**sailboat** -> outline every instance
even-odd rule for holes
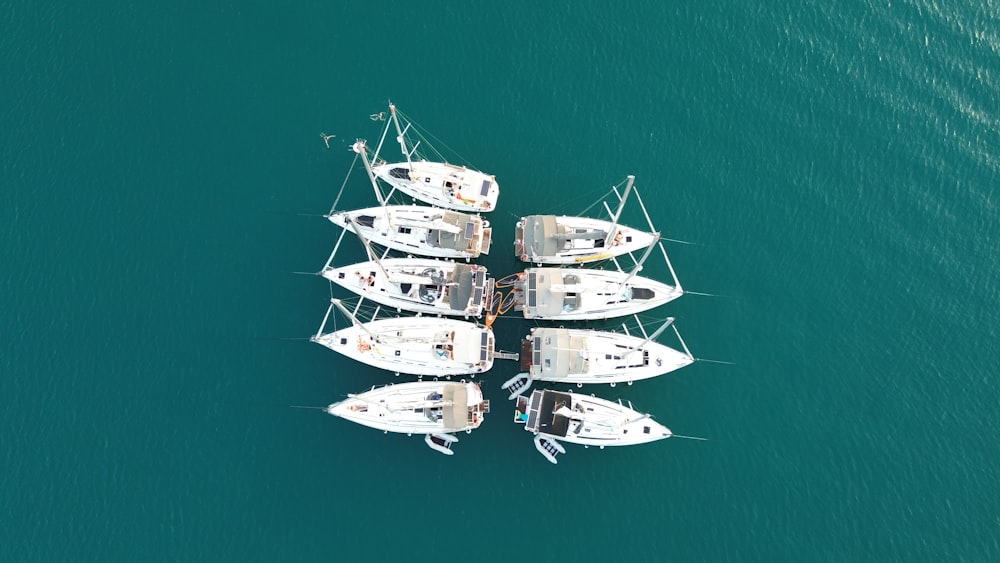
[[[485,267],[438,260],[409,258],[389,258],[377,261],[373,260],[335,268],[330,266],[322,271],[323,276],[334,283],[367,299],[396,309],[414,312],[453,316],[480,317],[486,308],[491,297],[493,280],[489,278]]]
[[[373,320],[363,323],[337,299],[332,299],[323,323],[311,340],[357,361],[388,371],[423,376],[472,375],[490,370],[494,360],[494,335],[489,327],[454,319],[416,316]],[[352,326],[328,333],[323,333],[327,321],[335,306],[352,321]]]
[[[359,139],[354,145],[355,152],[362,156],[380,206],[350,211],[332,212],[326,216],[333,223],[345,229],[351,228],[353,222],[358,233],[372,243],[401,252],[429,257],[474,259],[490,251],[492,230],[489,222],[478,216],[425,206],[411,205],[389,205],[382,195],[365,154],[364,141]]]
[[[583,217],[544,215],[531,215],[522,217],[516,225],[515,253],[522,261],[537,264],[578,264],[602,260],[641,250],[656,243],[658,239],[656,233],[639,230],[619,224],[619,219],[630,194],[633,190],[634,176],[629,175],[624,193],[620,198],[617,210],[612,214],[605,203],[612,221]],[[639,199],[644,214],[649,221],[645,207]],[[654,230],[650,221],[650,231]]]
[[[681,296],[683,291],[679,284],[673,286],[651,279],[624,272],[586,269],[540,268],[528,268],[521,273],[514,285],[514,309],[523,313],[524,318],[540,320],[586,320],[612,318],[639,313],[667,303]]]
[[[366,426],[388,432],[425,435],[425,443],[434,450],[447,455],[453,455],[452,444],[459,441],[453,433],[463,431],[470,433],[481,425],[489,409],[489,401],[485,400],[478,384],[465,382],[421,381],[374,387],[364,393],[348,395],[347,399],[326,407],[326,413]]]
[[[672,435],[670,430],[652,419],[651,415],[643,414],[624,404],[582,394],[558,392],[553,390],[534,390],[530,397],[518,396],[514,422],[525,425],[525,430],[535,434],[534,441],[537,450],[551,463],[557,463],[557,456],[566,452],[560,441],[598,447],[636,445],[665,439]]]
[[[390,118],[382,135],[383,141],[391,125],[395,127],[397,137],[405,162],[375,164],[372,168],[375,176],[396,189],[416,199],[438,207],[459,211],[476,212],[488,212],[495,209],[499,193],[499,187],[494,176],[462,166],[423,159],[418,152],[419,141],[409,148],[406,135],[412,128],[412,123],[408,122],[401,128],[398,112],[395,105],[389,103]],[[379,150],[377,149],[372,158],[373,162],[379,163]]]
[[[373,250],[355,222],[349,222],[364,245],[371,260],[339,267],[331,266],[340,244],[339,240],[320,274],[332,282],[362,297],[383,305],[411,312],[453,316],[480,317],[490,306],[493,295],[494,280],[488,276],[488,270],[483,266],[472,264],[461,264],[451,261],[417,258],[393,258],[379,257]]]
[[[546,381],[580,385],[598,383],[614,384],[651,378],[677,370],[696,361],[673,324],[674,318],[669,318],[652,335],[646,336],[640,322],[639,326],[645,337],[634,336],[627,333],[548,327],[535,327],[522,343],[521,368],[525,370],[504,383],[503,388],[511,392],[511,399],[527,391],[533,381]],[[657,342],[656,338],[672,325],[684,349],[683,352]]]

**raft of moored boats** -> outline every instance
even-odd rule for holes
[[[423,435],[429,448],[451,456],[458,431],[470,433],[481,425],[491,406],[473,377],[491,369],[495,359],[519,360],[520,372],[501,386],[516,403],[514,420],[534,435],[535,448],[553,464],[565,450],[560,442],[602,447],[640,444],[670,437],[672,431],[627,404],[573,392],[531,388],[536,382],[574,385],[631,383],[675,371],[696,361],[670,318],[649,335],[637,315],[679,298],[684,292],[630,175],[622,192],[615,186],[616,210],[605,204],[609,219],[527,214],[516,223],[515,255],[528,266],[522,271],[495,281],[484,266],[471,262],[490,252],[492,229],[482,213],[496,210],[500,189],[494,175],[450,163],[433,151],[408,119],[391,103],[388,112],[371,116],[386,125],[377,149],[371,154],[366,141],[358,140],[351,147],[363,164],[379,205],[352,211],[331,210],[327,219],[344,230],[320,275],[359,298],[352,309],[334,297],[313,340],[348,358],[392,373],[418,376],[419,381],[376,386],[326,407],[327,413],[386,432]],[[533,321],[581,321],[632,316],[638,326],[621,325],[623,332],[535,325],[521,343],[520,354],[498,350],[492,326],[497,317],[512,310]],[[638,275],[652,252],[659,247],[673,280],[668,284]],[[348,231],[357,236],[369,259],[345,265],[336,260],[339,247]],[[632,193],[642,209],[649,230],[633,228],[618,222]],[[394,131],[403,159],[388,164],[379,153],[390,130]],[[337,312],[351,322],[347,327],[326,331],[327,323]],[[656,341],[670,328],[680,347],[675,348]],[[389,204],[396,191],[415,200],[413,205]],[[619,260],[628,257],[633,263],[623,270]],[[597,262],[611,269],[587,268]]]

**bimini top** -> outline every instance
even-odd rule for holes
[[[587,353],[587,340],[583,336],[575,335],[565,329],[553,329],[549,331],[533,336],[532,357],[532,366],[538,366],[539,375],[535,378],[549,380],[563,378],[571,374],[584,372]],[[541,345],[544,338],[545,346]]]
[[[572,396],[568,394],[549,390],[537,390],[532,393],[528,408],[525,430],[533,432],[537,432],[553,436],[566,437],[570,419],[555,413],[561,408],[573,406]]]
[[[470,305],[470,299],[474,297],[471,303],[482,303],[487,275],[485,269],[463,264],[455,264],[454,268],[446,281],[445,301],[449,304],[452,310],[459,311],[466,311]]]
[[[442,409],[442,414],[444,431],[456,431],[465,429],[469,424],[468,420],[469,414],[467,389],[465,384],[455,383],[446,383],[443,388],[442,397],[445,408]]]
[[[545,256],[554,255],[563,245],[563,240],[556,237],[565,235],[565,230],[560,228],[554,215],[532,215],[524,218],[523,236],[522,240],[525,252],[530,251],[532,255]]]

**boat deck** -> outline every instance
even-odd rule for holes
[[[521,344],[520,359],[520,369],[523,373],[529,371],[532,363],[532,340],[530,337],[522,340]]]
[[[532,393],[528,411],[528,419],[526,425],[526,430],[533,431],[548,435],[562,437],[566,436],[570,420],[563,416],[554,414],[558,409],[564,406],[568,408],[572,407],[572,398],[570,394],[547,390],[543,391],[537,390]]]

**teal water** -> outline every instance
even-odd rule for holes
[[[699,3],[337,3],[122,4],[87,8],[12,1],[0,11],[0,125],[0,328],[2,561],[473,559],[477,560],[882,561],[983,561],[1000,559],[998,332],[1000,133],[1000,36],[994,24],[997,2]],[[665,236],[695,243],[667,247],[683,284],[694,292],[667,306],[695,355],[736,365],[702,362],[656,380],[586,390],[632,401],[678,433],[710,438],[600,451],[571,445],[558,466],[548,465],[510,416],[500,385],[516,368],[502,363],[482,380],[495,410],[450,459],[433,453],[417,439],[384,434],[293,405],[322,405],[391,378],[302,340],[317,329],[330,294],[321,279],[290,274],[320,268],[338,233],[320,214],[328,210],[352,160],[346,142],[380,131],[367,117],[389,99],[479,167],[496,173],[502,188],[489,267],[501,275],[517,268],[509,250],[516,216],[534,211],[575,213],[631,172]],[[341,207],[373,204],[362,174],[354,173]],[[496,325],[500,347],[513,350],[528,325],[503,319]],[[317,133],[339,135],[328,151]],[[644,273],[664,279],[662,264]]]

